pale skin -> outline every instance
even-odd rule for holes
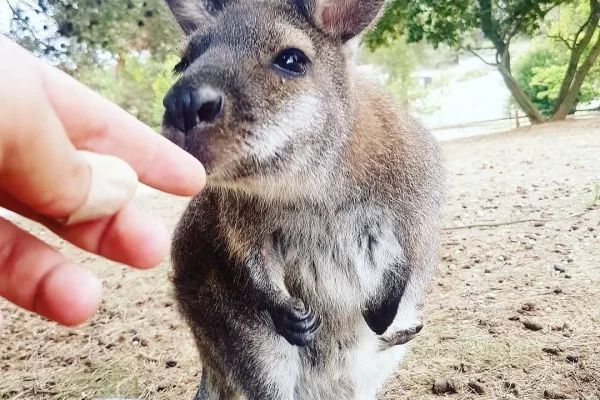
[[[78,149],[117,156],[131,165],[143,183],[162,191],[183,196],[195,195],[205,184],[205,170],[197,160],[118,107],[62,72],[47,65],[0,34],[0,161],[0,206],[41,223],[74,245],[105,258],[142,269],[153,267],[162,261],[168,252],[170,238],[167,230],[159,220],[131,206],[127,205],[114,215],[66,228],[55,221],[71,214],[85,202],[90,184],[90,173],[87,164],[76,154]],[[78,325],[93,316],[102,301],[102,287],[98,279],[39,239],[22,230],[7,220],[0,218],[0,296],[25,309],[67,326]]]

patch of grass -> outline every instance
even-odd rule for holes
[[[600,182],[595,182],[592,191],[593,195],[592,204],[594,206],[598,205],[600,202]]]
[[[96,367],[91,367],[79,373],[69,376],[65,376],[63,381],[58,383],[57,386],[60,390],[60,395],[52,398],[58,400],[65,400],[101,398],[113,398],[117,397],[130,398],[135,398],[141,395],[137,378],[134,371],[129,371],[124,368],[114,364],[112,365],[104,365]],[[82,393],[82,388],[85,388]]]

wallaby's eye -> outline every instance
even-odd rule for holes
[[[275,58],[273,63],[276,68],[282,70],[287,73],[296,76],[304,75],[306,71],[309,61],[307,57],[301,50],[293,48],[288,48],[279,53]]]
[[[177,64],[176,64],[173,70],[174,73],[179,75],[180,74],[181,74],[189,67],[190,63],[188,58],[186,57],[185,57]]]

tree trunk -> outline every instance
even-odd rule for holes
[[[571,52],[567,70],[560,89],[555,110],[555,114],[558,109],[558,106],[563,103],[575,77],[580,58],[588,45],[592,39],[600,20],[600,5],[598,0],[590,0],[590,15],[586,23],[581,27],[579,32],[576,34]],[[584,35],[580,42],[578,41],[579,37],[583,31]]]
[[[505,83],[510,92],[517,103],[526,115],[532,124],[540,124],[545,122],[546,120],[532,102],[509,71],[504,65],[499,65],[498,70],[502,76]]]
[[[569,112],[576,103],[582,85],[589,71],[592,67],[600,54],[600,34],[587,57],[578,69],[574,76],[573,80],[562,102],[558,103],[556,110],[552,118],[553,121],[565,120]]]
[[[479,8],[479,14],[481,22],[481,28],[484,34],[493,44],[496,50],[496,57],[497,67],[507,87],[515,100],[524,112],[532,124],[540,124],[545,122],[546,120],[531,101],[512,75],[511,68],[511,59],[509,49],[511,37],[505,38],[500,33],[500,22],[493,17],[493,9],[491,0],[478,0]],[[599,0],[589,0],[593,2]]]

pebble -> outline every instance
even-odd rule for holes
[[[546,347],[542,349],[544,352],[555,356],[559,354],[560,352],[560,350],[556,348],[552,348]]]
[[[172,368],[176,366],[177,364],[177,362],[173,360],[170,360],[166,362],[166,367],[168,368]]]
[[[445,380],[436,380],[433,384],[432,388],[432,392],[437,395],[453,394],[457,393],[456,386],[454,382]]]
[[[567,396],[564,394],[553,390],[547,389],[544,392],[544,398],[549,399],[567,399]]]
[[[472,391],[478,394],[478,395],[482,395],[485,394],[485,390],[482,384],[476,381],[471,381],[467,384],[471,391]]]
[[[561,272],[559,273],[564,273],[566,271],[564,267],[561,265],[558,264],[554,265],[554,267],[555,270]]]
[[[537,308],[535,304],[531,302],[530,302],[523,304],[522,307],[521,307],[523,311],[533,311]]]
[[[538,331],[543,329],[543,325],[538,322],[531,320],[526,320],[522,322],[525,328],[534,331]]]
[[[566,357],[566,359],[567,361],[573,364],[575,364],[579,362],[579,356],[574,355],[570,355]]]

